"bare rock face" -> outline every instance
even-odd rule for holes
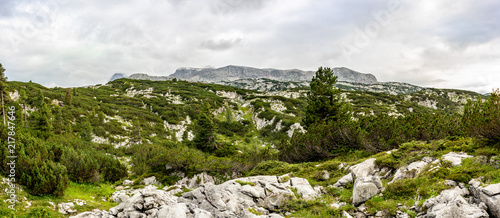
[[[461,163],[463,159],[468,158],[472,158],[473,156],[466,154],[468,153],[461,152],[459,153],[451,152],[442,156],[443,160],[450,161],[452,164],[452,166],[459,166]]]
[[[488,210],[491,216],[496,218],[500,218],[500,183],[494,184],[489,185],[485,187],[481,187],[481,183],[477,180],[471,180],[469,183],[469,188],[471,193],[474,197],[474,201],[477,203],[484,203],[488,208]]]
[[[349,168],[351,172],[357,178],[361,177],[365,177],[375,175],[375,174],[378,170],[378,168],[376,164],[375,163],[376,159],[374,158],[370,158],[359,164],[353,166]]]
[[[120,73],[115,73],[110,79],[110,81],[113,81],[117,79],[126,78],[126,76],[124,74]]]
[[[79,214],[73,217],[84,218],[146,217],[156,218],[169,217],[264,217],[283,217],[276,213],[291,196],[295,195],[294,191],[305,199],[310,199],[320,195],[317,191],[311,187],[308,181],[302,178],[293,177],[286,181],[280,180],[275,176],[255,176],[231,180],[218,185],[208,182],[200,184],[198,188],[190,192],[186,192],[179,197],[172,195],[170,191],[158,190],[150,186],[146,188],[132,191],[133,196],[107,211],[102,211],[96,210]],[[265,215],[257,216],[248,210],[250,208]]]
[[[397,170],[391,182],[402,179],[415,178],[427,165],[433,161],[433,159],[429,157],[425,157],[420,161],[414,162],[410,164],[407,166],[402,167]]]
[[[365,177],[361,177],[357,178],[354,184],[353,193],[352,200],[353,198],[353,206],[357,206],[363,203],[371,198],[377,194],[381,192],[383,186],[381,180],[376,176],[369,176]]]
[[[78,212],[74,209],[74,203],[70,202],[68,203],[59,203],[58,206],[59,212],[63,214],[69,214]]]
[[[180,180],[175,184],[177,185],[182,187],[182,186],[186,187],[190,189],[198,188],[200,185],[208,183],[215,183],[216,179],[215,177],[209,175],[205,172],[201,172],[203,173],[197,174],[195,175],[191,178],[186,177],[181,180]]]
[[[168,76],[150,76],[146,74],[142,73],[135,73],[137,74],[133,74],[128,77],[129,79],[142,80],[160,81],[168,81],[174,79]]]
[[[152,177],[144,178],[141,182],[142,184],[147,185],[161,185],[161,183],[157,181],[155,176],[150,176]]]
[[[455,217],[478,218],[485,218],[490,217],[486,211],[486,206],[484,203],[476,204],[471,204],[463,197],[469,194],[468,190],[464,188],[455,187],[454,189],[450,189],[442,191],[437,197],[428,199],[424,202],[423,207],[428,207],[427,214],[419,216],[423,218],[446,217]]]
[[[384,175],[382,176],[385,177],[390,174],[390,170],[385,169],[381,169],[375,164],[376,158],[371,158],[353,166],[349,167],[349,173],[341,178],[332,186],[335,188],[340,188],[354,181],[353,194],[352,198],[353,200],[353,205],[357,206],[358,205],[363,203],[382,191],[383,187],[380,179],[380,175]]]
[[[267,69],[261,69],[249,67],[237,66],[228,65],[230,66],[218,68],[183,68],[177,69],[175,73],[170,76],[173,77],[185,80],[197,82],[209,82],[232,81],[242,79],[250,79],[263,78],[280,81],[310,81],[316,72],[310,71],[304,71],[295,69],[289,70]],[[371,74],[364,74],[342,67],[337,68],[333,68],[334,75],[337,76],[339,81],[344,81],[360,83],[376,83],[377,79]]]

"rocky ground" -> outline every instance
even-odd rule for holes
[[[306,179],[291,176],[287,174],[280,176],[259,176],[247,177],[230,180],[220,184],[215,184],[217,180],[212,176],[202,173],[190,178],[184,178],[175,185],[157,189],[158,183],[154,177],[146,178],[142,182],[146,187],[139,189],[131,189],[132,181],[126,180],[112,196],[113,201],[121,204],[106,211],[98,210],[81,213],[73,217],[81,218],[100,217],[286,217],[290,216],[290,211],[282,211],[283,206],[292,199],[299,198],[306,200],[311,200],[319,198],[325,193],[325,188],[320,186],[312,187]],[[377,166],[375,158],[370,158],[358,164],[350,166],[341,163],[339,169],[346,169],[348,173],[328,188],[342,189],[352,183],[352,202],[335,202],[330,207],[338,208],[349,203],[356,207],[356,210],[342,211],[343,217],[394,217],[382,211],[374,213],[369,213],[364,202],[375,196],[380,196],[384,194],[385,187],[381,180],[393,179],[388,184],[399,180],[417,177],[425,171],[432,171],[447,165],[459,166],[464,158],[484,159],[480,157],[475,157],[462,153],[449,152],[438,159],[430,157],[425,157],[421,160],[401,167],[394,173],[387,168]],[[396,213],[395,217],[411,217],[405,211],[415,211],[416,217],[469,217],[473,218],[492,217],[500,217],[500,184],[483,184],[480,178],[474,178],[467,184],[460,183],[450,180],[444,182],[450,187],[439,194],[409,208],[401,204],[397,205],[401,210]],[[71,207],[67,205],[58,205],[61,213],[73,213]],[[328,179],[329,171],[324,171],[321,177]],[[485,164],[498,164],[497,161]]]

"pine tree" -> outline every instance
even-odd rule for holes
[[[40,90],[42,89],[39,89],[37,95],[36,100],[37,106],[41,108],[45,103],[45,98],[42,91]]]
[[[54,126],[54,130],[56,134],[59,134],[63,132],[65,128],[63,114],[62,116],[62,111],[61,107],[56,107],[56,113],[57,111],[55,118]]]
[[[33,128],[39,137],[46,139],[52,136],[54,127],[53,129],[52,119],[53,119],[51,110],[48,104],[42,103],[41,107],[35,117],[36,121],[34,128]]]
[[[66,91],[66,95],[65,100],[67,105],[71,105],[72,101],[72,96],[70,88],[67,88]]]
[[[6,89],[7,85],[6,83],[8,78],[7,78],[4,73],[5,71],[5,67],[4,69],[1,63],[0,65],[0,89],[2,105],[3,123],[5,127],[6,123],[6,115],[4,105],[4,93],[6,93]]]
[[[80,133],[80,136],[84,141],[91,142],[93,138],[92,133],[93,135],[93,129],[89,120],[86,120],[84,124]]]
[[[317,71],[310,84],[311,90],[309,94],[308,93],[306,112],[305,117],[302,124],[307,128],[316,123],[324,121],[327,123],[330,122],[335,122],[341,120],[349,119],[349,115],[350,105],[342,101],[341,90],[334,86],[338,78],[333,73],[332,69],[320,67]]]
[[[194,143],[197,148],[205,152],[210,152],[216,150],[217,148],[215,133],[215,126],[211,118],[204,112],[202,112],[199,117],[197,121],[197,123],[198,131],[193,140]]]

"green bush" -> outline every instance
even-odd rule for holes
[[[68,186],[69,182],[67,174],[66,169],[63,165],[50,161],[42,162],[36,159],[24,159],[24,158],[21,153],[20,158],[20,164],[23,164],[23,168],[20,172],[19,183],[25,186],[28,192],[33,195],[51,195],[62,196],[64,191]]]
[[[101,154],[98,157],[98,158],[100,165],[100,172],[103,177],[104,180],[107,181],[111,182],[115,182],[127,176],[127,168],[116,159],[109,155]]]
[[[275,160],[271,160],[267,161],[264,161],[259,163],[251,170],[249,174],[252,175],[279,175],[287,173],[289,169],[290,165],[288,163]]]
[[[466,128],[469,135],[477,137],[493,145],[499,145],[500,137],[500,89],[495,89],[491,94],[486,102],[482,102],[481,98],[474,103],[473,104],[470,100],[464,109],[463,123]]]
[[[341,153],[360,148],[359,147],[359,133],[355,123],[348,121],[341,121],[337,122],[331,122],[327,124],[323,123],[317,123],[310,126],[308,132],[304,134],[296,133],[293,135],[290,141],[283,141],[277,146],[280,151],[280,160],[281,160],[291,163],[316,161],[328,159],[338,156]]]
[[[67,168],[69,178],[73,181],[81,183],[84,182],[97,182],[101,179],[99,173],[99,164],[98,159],[94,158],[88,151],[82,150],[77,151],[70,147],[66,147],[63,152],[61,159],[61,163]]]

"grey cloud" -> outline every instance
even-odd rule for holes
[[[211,0],[211,8],[214,13],[219,14],[226,14],[239,12],[244,11],[250,11],[257,10],[262,8],[265,2],[264,0]]]
[[[500,1],[488,0],[483,1],[476,1],[472,4],[464,6],[469,8],[451,17],[438,26],[440,29],[436,30],[439,34],[456,47],[461,48],[471,45],[484,43],[499,38],[500,34],[500,15]]]
[[[241,43],[243,39],[239,38],[235,38],[237,39],[225,39],[215,40],[211,39],[203,42],[200,44],[200,47],[203,48],[216,51],[226,50],[230,49],[235,46]]]
[[[9,0],[0,0],[0,6],[1,4],[0,11],[0,18],[4,17],[8,17],[12,16],[15,4],[15,1]]]
[[[497,59],[500,55],[500,40],[494,40],[500,36],[500,28],[493,18],[499,17],[500,4],[493,0],[476,1],[468,0],[457,2],[450,0],[442,1],[456,3],[456,11],[446,9],[426,10],[429,3],[400,1],[402,5],[396,16],[377,36],[370,38],[370,42],[346,60],[339,45],[351,41],[357,34],[356,29],[362,29],[375,19],[373,14],[388,9],[389,0],[377,1],[355,0],[322,1],[312,0],[285,1],[271,0],[157,0],[104,1],[95,0],[81,1],[61,0],[68,3],[49,11],[46,23],[28,13],[12,11],[13,7],[2,7],[0,11],[10,11],[9,17],[0,15],[0,61],[7,69],[8,78],[45,84],[54,83],[63,86],[73,86],[104,83],[116,72],[130,73],[141,72],[159,75],[168,75],[180,67],[226,66],[230,64],[273,68],[313,70],[320,66],[345,66],[361,72],[373,73],[382,81],[400,81],[426,86],[437,85],[458,88],[469,88],[459,80],[471,80],[467,75],[475,74],[482,75],[495,73]],[[23,19],[40,23],[38,31],[32,38],[9,42],[9,35],[20,35],[20,23]],[[44,4],[37,1],[18,0],[29,6]],[[484,84],[500,84],[498,77],[486,80]],[[486,71],[474,69],[475,65],[483,67]],[[470,45],[484,45],[471,49],[466,48]],[[465,5],[474,5],[471,9]],[[453,46],[461,48],[457,51]]]

